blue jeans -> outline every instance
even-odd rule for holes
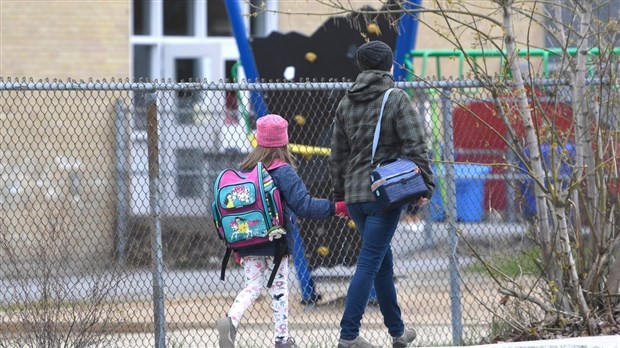
[[[374,286],[381,313],[389,333],[393,337],[398,337],[404,334],[404,325],[401,315],[401,311],[397,301],[397,295],[394,282],[393,265],[393,257],[390,244],[397,226],[401,213],[401,209],[381,213],[375,202],[350,204],[346,206],[348,211],[362,237],[362,244],[357,263],[357,267],[348,288],[345,309],[340,323],[341,329],[340,338],[348,340],[358,337],[362,318],[367,304],[372,287]]]

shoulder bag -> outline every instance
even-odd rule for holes
[[[376,201],[381,207],[383,211],[387,211],[401,207],[406,204],[414,202],[425,195],[428,190],[420,171],[416,164],[411,160],[399,158],[393,158],[379,163],[371,174],[371,189],[375,197]],[[374,159],[379,139],[381,127],[381,123],[385,105],[393,88],[387,90],[384,94],[379,117],[375,129],[372,150],[371,164],[374,164]]]

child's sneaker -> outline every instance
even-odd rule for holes
[[[235,343],[236,330],[234,326],[230,317],[225,317],[218,320],[216,325],[219,333],[219,348],[234,348],[235,346],[234,341]]]
[[[295,342],[295,340],[291,337],[290,337],[287,339],[276,340],[275,344],[275,348],[298,348],[298,347]]]
[[[358,337],[352,340],[345,340],[341,338],[338,342],[338,348],[380,348],[371,344],[360,336],[358,336]]]
[[[392,347],[395,348],[404,348],[408,346],[408,344],[415,340],[416,336],[416,331],[412,328],[405,328],[405,330],[402,336],[398,337],[393,337],[392,340]]]

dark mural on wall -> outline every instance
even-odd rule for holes
[[[291,66],[295,68],[295,77],[287,80],[297,81],[314,80],[353,80],[359,71],[355,62],[355,53],[358,47],[367,41],[380,40],[384,42],[394,49],[397,35],[394,26],[394,18],[386,15],[359,15],[353,14],[346,17],[341,16],[328,18],[310,37],[296,32],[283,33],[275,32],[264,38],[253,38],[250,43],[261,79],[270,80],[285,80],[284,71]],[[364,10],[374,11],[371,7]]]

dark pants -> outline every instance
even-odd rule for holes
[[[397,302],[397,295],[394,282],[393,263],[393,257],[390,244],[395,232],[401,213],[400,209],[384,213],[380,213],[376,203],[347,204],[350,217],[354,220],[358,231],[362,234],[362,244],[357,263],[357,267],[348,289],[345,308],[341,322],[341,329],[340,338],[348,340],[358,337],[361,322],[373,284],[376,291],[377,298],[384,321],[390,335],[396,337],[403,335],[404,329],[400,308]]]

